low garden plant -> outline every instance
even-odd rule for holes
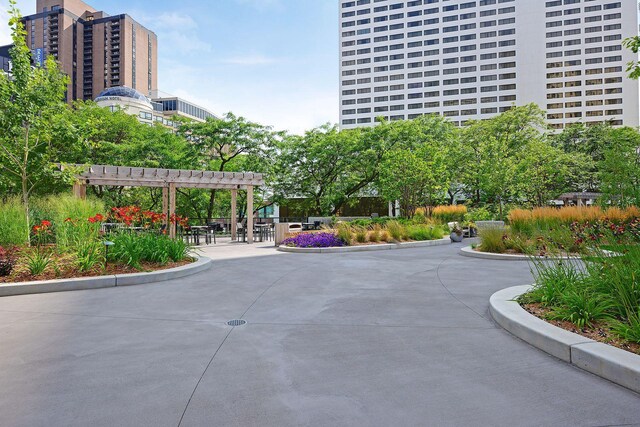
[[[28,240],[23,236],[21,220],[26,217],[18,200],[9,200],[0,206],[0,282],[9,282],[104,274],[107,264],[110,272],[122,272],[126,270],[147,270],[166,265],[170,262],[179,263],[189,259],[190,247],[182,240],[173,240],[164,234],[164,215],[134,207],[114,208],[106,215],[103,203],[95,200],[81,200],[68,195],[32,199],[30,217],[33,222]],[[122,227],[116,227],[117,232],[109,233],[101,226],[106,222],[120,223]],[[113,242],[107,261],[105,243],[106,239]],[[177,216],[172,220],[183,225],[187,219]],[[126,228],[134,224],[143,229],[135,231]]]
[[[516,209],[511,211],[509,227],[494,229],[484,229],[479,233],[480,243],[478,250],[486,252],[503,253],[507,252],[541,256],[578,255],[588,253],[596,240],[600,245],[615,244],[640,244],[640,212],[635,206],[626,209],[612,208],[604,210],[597,207],[570,207],[561,209],[553,208],[540,208],[529,211]]]
[[[285,246],[304,248],[317,248],[340,247],[345,246],[347,243],[334,233],[324,232],[320,233],[302,233],[290,238],[284,240],[281,244]]]
[[[536,284],[532,291],[520,298],[520,302],[525,305],[538,304],[544,308],[544,315],[547,319],[571,322],[578,329],[597,329],[599,335],[634,343],[640,343],[640,245],[608,245],[612,252],[606,252],[598,245],[593,245],[592,254],[582,260],[564,260],[560,261],[538,260],[533,261],[533,268]]]

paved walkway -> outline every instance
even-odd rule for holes
[[[477,260],[457,256],[458,246],[442,247],[336,255],[276,254],[269,248],[249,248],[248,254],[268,255],[225,260],[222,252],[211,271],[185,280],[121,288],[4,298],[0,299],[0,426],[12,426],[410,426],[607,426],[640,423],[640,396],[546,355],[495,326],[488,314],[488,297],[498,289],[532,282],[526,263]],[[249,324],[233,328],[225,324],[228,319],[244,318]]]

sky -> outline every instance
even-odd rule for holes
[[[126,13],[158,35],[159,75],[159,90],[192,101],[219,115],[229,111],[253,121],[298,134],[327,122],[336,123],[338,119],[338,10],[339,2],[334,0],[104,0],[85,0],[94,8],[112,14]],[[0,0],[0,45],[10,43],[7,14],[8,0]],[[18,6],[24,16],[35,12],[35,0],[18,0]]]

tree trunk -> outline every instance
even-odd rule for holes
[[[22,201],[26,223],[26,242],[27,246],[30,246],[30,220],[29,203],[28,180],[25,169],[23,169],[21,178],[22,192]]]
[[[216,191],[217,190],[213,189],[210,191],[210,195],[209,204],[207,210],[207,218],[209,222],[213,217],[213,213],[215,202],[216,195]]]

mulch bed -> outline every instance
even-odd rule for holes
[[[7,277],[0,277],[0,284],[17,284],[21,282],[40,281],[44,280],[65,279],[123,274],[158,271],[175,268],[189,264],[194,260],[186,260],[178,262],[170,262],[164,265],[160,265],[151,263],[141,263],[141,269],[135,269],[125,265],[109,264],[105,270],[101,265],[90,271],[81,273],[73,269],[69,269],[62,271],[58,274],[51,268],[41,275],[33,276],[26,272],[13,273]]]
[[[594,328],[584,328],[580,329],[570,322],[566,321],[546,319],[546,316],[552,311],[538,303],[521,305],[526,311],[547,322],[553,325],[596,341],[603,343],[640,355],[640,344],[625,341],[616,336],[606,324],[594,322]]]

